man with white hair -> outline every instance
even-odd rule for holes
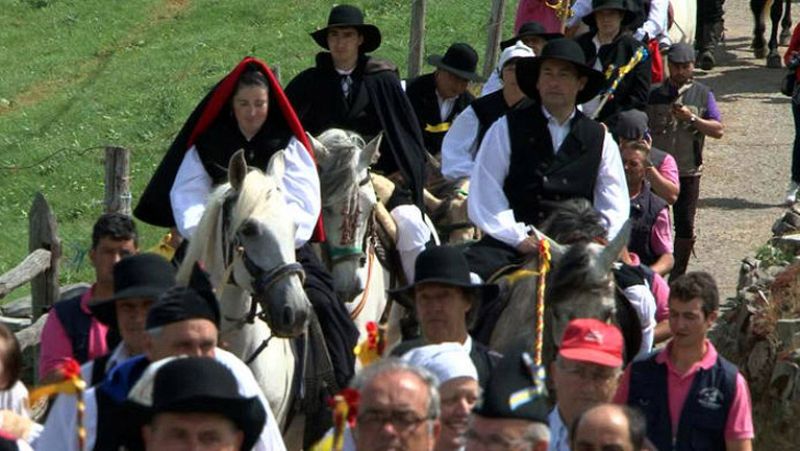
[[[402,356],[402,360],[428,370],[436,376],[439,382],[438,388],[440,393],[441,411],[441,432],[435,447],[435,451],[461,450],[465,446],[466,434],[469,424],[470,413],[480,397],[480,390],[477,371],[469,355],[460,344],[451,342],[424,346],[413,349]]]

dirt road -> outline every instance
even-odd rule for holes
[[[785,69],[766,69],[765,60],[756,60],[750,48],[753,24],[748,0],[726,0],[725,5],[726,40],[717,51],[718,65],[710,72],[697,71],[698,79],[713,89],[721,109],[726,127],[725,136],[720,140],[707,140],[704,156],[705,165],[696,224],[698,239],[696,250],[697,258],[691,258],[689,270],[707,270],[718,279],[722,296],[733,295],[737,282],[739,263],[745,256],[752,255],[771,236],[770,229],[773,222],[783,211],[783,195],[790,176],[791,150],[794,132],[789,98],[781,95],[778,90]],[[781,56],[786,47],[780,47]]]

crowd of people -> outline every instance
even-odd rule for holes
[[[57,383],[74,360],[87,387],[80,398],[64,393],[55,398],[41,425],[31,421],[22,401],[28,394],[19,380],[21,356],[13,334],[0,327],[1,449],[75,450],[98,450],[137,449],[286,450],[283,429],[249,367],[220,341],[222,319],[218,295],[201,264],[194,264],[188,282],[177,284],[176,269],[196,233],[212,189],[228,180],[228,161],[241,148],[248,165],[264,170],[280,152],[283,165],[278,184],[295,224],[292,246],[305,278],[303,286],[320,324],[337,387],[344,387],[345,415],[337,405],[320,410],[304,446],[320,449],[383,450],[750,450],[754,436],[749,389],[739,370],[718,353],[706,336],[719,314],[719,293],[710,274],[686,271],[696,238],[695,223],[705,137],[722,138],[724,125],[712,91],[693,77],[695,65],[714,66],[713,47],[721,28],[721,14],[703,15],[696,46],[668,42],[666,1],[578,0],[567,24],[553,18],[529,22],[524,16],[554,14],[538,2],[520,1],[516,34],[504,42],[497,67],[486,81],[477,73],[478,53],[467,43],[456,43],[428,60],[434,72],[401,82],[395,64],[368,55],[381,45],[381,31],[354,5],[333,6],[326,25],[310,35],[321,48],[312,65],[282,88],[265,62],[248,56],[214,87],[187,119],[141,197],[133,215],[143,222],[172,229],[176,250],[169,258],[140,250],[134,218],[106,213],[95,222],[89,255],[96,277],[89,290],[55,304],[44,325],[38,373],[41,384]],[[332,127],[355,131],[367,141],[382,134],[379,156],[372,163],[370,175],[394,184],[390,197],[381,200],[397,225],[396,253],[401,284],[386,294],[413,314],[402,341],[357,372],[355,351],[360,333],[336,292],[330,272],[314,248],[326,238],[320,215],[322,195],[314,154],[305,132],[315,136]],[[623,329],[604,318],[572,318],[556,344],[553,362],[536,361],[533,342],[493,350],[488,343],[503,300],[497,277],[541,254],[543,240],[578,247],[607,244],[621,233],[631,235],[611,270],[619,293],[637,315],[633,326],[642,337],[639,349],[626,349]],[[462,200],[480,239],[466,244],[439,244],[427,215],[450,206],[452,198]],[[475,97],[469,83],[485,81],[480,97]],[[299,380],[291,387],[299,393],[308,388]]]

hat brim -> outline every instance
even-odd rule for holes
[[[526,37],[530,37],[537,36],[542,38],[548,41],[553,39],[562,38],[565,36],[560,33],[522,33],[500,43],[500,49],[503,50],[514,45],[518,41]]]
[[[623,363],[623,359],[607,353],[592,349],[561,349],[558,354],[563,357],[572,360],[588,363],[592,363],[603,366],[616,368],[621,367]]]
[[[546,57],[521,58],[516,64],[516,76],[519,87],[526,96],[532,99],[539,101],[540,97],[536,86],[538,80],[540,67],[543,61],[549,59],[554,59],[568,62],[574,65],[577,69],[580,75],[587,77],[587,82],[583,89],[579,91],[576,97],[576,106],[584,103],[594,98],[603,89],[606,80],[602,73],[582,63],[566,58],[561,58],[554,56]]]
[[[165,409],[159,410],[128,400],[122,405],[122,411],[126,420],[126,425],[122,431],[126,441],[136,443],[140,441],[142,427],[150,422],[155,415],[166,412],[194,412],[219,414],[231,420],[243,433],[244,437],[241,449],[246,450],[252,449],[260,436],[267,419],[265,411],[257,397],[249,398],[230,398],[196,397],[189,400],[172,405]]]
[[[329,50],[327,39],[328,31],[333,28],[340,28],[349,27],[356,28],[364,38],[364,40],[360,47],[360,53],[368,53],[373,51],[380,47],[382,39],[380,31],[376,26],[369,24],[336,24],[324,28],[311,33],[310,34],[316,43],[324,49]]]
[[[475,82],[483,82],[486,80],[476,73],[470,72],[455,68],[446,64],[442,62],[442,55],[432,55],[427,58],[427,62],[432,65],[438,68],[449,72],[463,79]]]
[[[623,11],[624,13],[622,21],[620,27],[621,30],[632,23],[636,20],[637,14],[629,10],[621,9],[615,6],[609,5],[607,6],[601,6],[593,10],[588,14],[582,18],[582,21],[588,26],[593,29],[596,29],[596,21],[594,15],[595,11],[606,10],[614,10]]]
[[[88,307],[94,316],[102,323],[110,327],[117,327],[115,302],[124,299],[141,298],[150,299],[154,301],[167,289],[162,287],[142,286],[132,286],[115,293],[112,297],[92,303]]]
[[[417,286],[424,283],[434,283],[459,287],[477,292],[481,303],[489,302],[496,298],[499,292],[499,286],[495,284],[467,284],[454,281],[450,279],[433,278],[429,278],[392,290],[387,290],[387,293],[400,304],[404,307],[410,309],[414,309],[414,293]],[[479,306],[472,306],[476,308]]]

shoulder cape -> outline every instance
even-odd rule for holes
[[[294,110],[277,80],[265,62],[253,57],[246,57],[204,97],[186,121],[156,170],[141,196],[133,213],[136,218],[148,224],[164,227],[171,227],[175,225],[169,194],[184,156],[201,134],[209,128],[228,104],[240,77],[248,67],[253,67],[263,73],[270,84],[270,97],[275,99],[292,133],[313,157],[313,149]],[[311,240],[324,241],[324,231],[322,227],[322,218],[321,214]],[[270,114],[277,113],[270,110]]]

